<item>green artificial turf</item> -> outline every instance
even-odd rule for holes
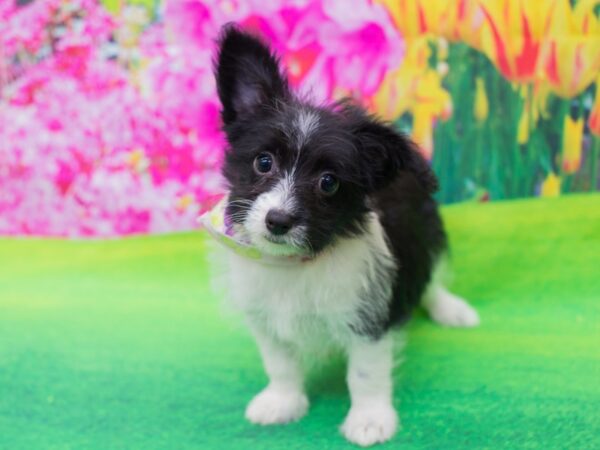
[[[192,233],[109,241],[0,240],[0,450],[83,449],[324,449],[349,447],[337,431],[349,405],[341,361],[333,361],[310,377],[309,390],[312,403],[309,415],[296,424],[266,428],[250,425],[243,418],[244,405],[266,382],[254,344],[238,319],[221,311],[219,300],[209,293],[204,234]],[[445,329],[432,324],[421,313],[410,323],[403,365],[396,369],[395,401],[404,426],[387,448],[418,449],[600,449],[600,195],[580,195],[555,199],[457,205],[444,208],[453,248],[454,290],[472,301],[482,315],[482,325],[474,330]]]

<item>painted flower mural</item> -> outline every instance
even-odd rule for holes
[[[341,0],[212,0],[7,0],[0,3],[0,234],[67,236],[112,236],[195,228],[195,217],[223,194],[219,168],[225,144],[219,129],[218,105],[211,67],[214,41],[222,24],[232,20],[268,39],[282,56],[293,85],[319,102],[350,96],[397,125],[417,141],[441,178],[440,200],[497,199],[597,189],[600,151],[600,100],[597,93],[600,76],[600,0],[394,0],[360,0],[349,3]]]

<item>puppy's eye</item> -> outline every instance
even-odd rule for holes
[[[330,196],[336,193],[339,187],[339,181],[334,175],[329,173],[324,173],[321,177],[319,181],[319,188],[322,193],[328,196]]]
[[[271,172],[273,165],[273,156],[269,153],[263,152],[256,157],[254,161],[254,168],[257,173],[262,174],[266,174]]]

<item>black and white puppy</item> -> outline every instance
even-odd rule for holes
[[[302,355],[327,346],[342,348],[348,355],[347,381],[351,397],[351,408],[340,430],[349,441],[365,446],[391,439],[397,427],[397,414],[392,403],[392,328],[408,321],[412,310],[421,303],[435,321],[448,326],[476,326],[478,315],[467,303],[444,288],[439,273],[447,245],[446,234],[432,195],[438,184],[427,162],[407,139],[386,124],[345,101],[327,107],[311,104],[293,94],[275,56],[261,40],[228,24],[221,34],[215,68],[223,123],[228,143],[223,171],[229,187],[226,215],[236,233],[266,254],[303,256],[305,260],[296,264],[267,265],[232,253],[229,257],[229,284],[231,300],[244,314],[257,341],[270,383],[247,405],[246,418],[253,423],[268,425],[297,420],[307,412],[309,402],[303,388]]]

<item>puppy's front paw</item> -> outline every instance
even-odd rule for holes
[[[307,397],[303,392],[295,391],[288,392],[267,387],[253,398],[246,408],[245,416],[250,422],[263,425],[278,424],[282,424],[298,420],[306,414],[309,405]]]
[[[353,443],[364,447],[387,441],[395,434],[398,424],[398,417],[396,412],[391,405],[376,405],[367,407],[352,407],[341,427],[341,431],[347,440]]]

